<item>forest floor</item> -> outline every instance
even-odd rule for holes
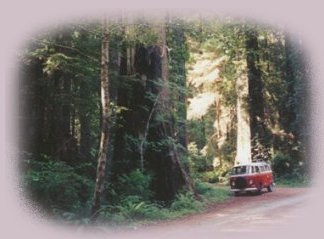
[[[188,216],[178,219],[160,222],[153,225],[149,225],[124,229],[116,229],[107,228],[98,233],[102,233],[110,238],[130,238],[134,239],[141,238],[152,238],[156,239],[169,238],[187,238],[215,238],[215,235],[248,232],[269,231],[269,232],[284,230],[294,225],[294,223],[302,218],[304,207],[309,201],[311,188],[295,188],[277,187],[274,192],[269,193],[265,191],[260,195],[241,195],[236,197],[232,197],[228,200],[222,203],[215,205],[210,205],[207,210],[203,213]]]

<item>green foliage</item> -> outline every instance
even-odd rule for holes
[[[196,179],[203,181],[201,182],[210,183],[217,183],[225,185],[228,183],[228,179],[227,175],[230,169],[230,166],[226,164],[225,164],[221,167],[220,167],[207,171],[200,172],[195,174]]]
[[[295,162],[292,159],[289,155],[280,154],[276,154],[273,158],[273,168],[275,175],[281,177],[279,176],[291,175],[293,172]]]
[[[235,158],[236,152],[236,145],[234,139],[233,141],[234,137],[232,138],[233,142],[227,141],[226,140],[219,150],[219,154],[222,159],[228,162],[233,162],[231,161]],[[236,137],[236,134],[235,135]]]
[[[195,184],[196,189],[198,193],[199,194],[203,197],[207,204],[208,203],[217,203],[222,202],[228,199],[230,196],[227,185],[226,187],[216,187],[208,183],[200,182],[202,181],[197,180]]]
[[[80,212],[81,208],[86,205],[92,193],[94,182],[87,178],[78,174],[75,169],[68,165],[64,162],[51,160],[45,158],[45,161],[28,160],[26,163],[27,170],[24,176],[23,182],[25,187],[28,189],[29,196],[38,202],[46,209],[52,209],[54,214],[59,211],[70,212]]]
[[[152,176],[148,174],[142,172],[138,169],[136,169],[129,174],[120,176],[118,179],[117,185],[115,187],[116,194],[117,194],[119,199],[130,197],[130,198],[135,197],[133,198],[139,199],[143,201],[147,201],[151,198],[152,194],[150,187]]]
[[[202,172],[198,174],[197,173],[197,178],[204,182],[213,183],[218,183],[219,181],[220,173],[215,170],[211,170],[213,171]]]
[[[115,224],[123,224],[132,222],[135,223],[147,222],[166,219],[172,219],[181,217],[195,213],[202,212],[205,208],[205,206],[211,203],[217,203],[222,202],[229,198],[230,196],[227,188],[217,187],[198,181],[196,184],[196,188],[203,200],[199,200],[195,199],[194,195],[190,193],[180,193],[172,203],[168,206],[150,202],[144,201],[142,197],[138,196],[127,196],[114,205],[109,205],[103,206],[100,215],[101,220]]]
[[[275,182],[277,186],[284,187],[292,187],[296,188],[301,187],[307,187],[311,185],[311,181],[309,177],[307,176],[297,176],[299,177],[290,178],[282,177],[276,178],[276,180]]]
[[[199,201],[197,201],[192,193],[180,193],[176,198],[176,200],[171,204],[170,209],[172,211],[177,213],[177,215],[184,215],[193,213],[198,212],[203,210],[203,204]]]
[[[200,153],[196,144],[192,142],[188,146],[188,158],[190,165],[191,169],[192,167],[193,172],[200,172],[204,171],[210,167],[211,165],[211,160],[208,156],[204,155],[201,152]]]
[[[43,69],[44,73],[50,74],[59,69],[60,67],[61,69],[65,67],[69,62],[70,61],[74,60],[74,59],[62,53],[56,53],[51,55],[47,58],[47,59],[44,65],[46,66]]]
[[[106,220],[109,220],[116,223],[128,222],[131,221],[144,219],[147,220],[152,220],[165,219],[167,216],[167,211],[159,206],[158,204],[150,203],[142,200],[142,198],[138,196],[127,196],[120,201],[117,205],[111,206],[104,206],[101,212],[101,216]]]
[[[302,179],[306,176],[305,171],[305,167],[304,163],[293,158],[289,155],[280,153],[278,153],[273,157],[272,161],[272,165],[274,173],[276,178],[286,180],[296,179],[297,180]]]
[[[202,119],[202,121],[196,120],[191,120],[187,122],[188,126],[188,132],[187,132],[190,142],[193,141],[196,146],[194,146],[198,149],[196,150],[201,149],[206,145],[206,140],[205,123]],[[188,149],[189,151],[192,149]]]
[[[135,44],[142,44],[146,46],[152,45],[156,43],[158,38],[158,34],[156,30],[148,23],[144,21],[138,21],[133,27],[128,30],[128,34],[126,34],[126,39],[129,39],[129,41],[134,43]]]

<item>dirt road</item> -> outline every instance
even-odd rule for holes
[[[218,238],[222,235],[234,235],[238,233],[242,236],[246,232],[272,232],[275,230],[282,230],[290,226],[294,226],[295,221],[302,217],[300,211],[303,210],[303,205],[307,204],[310,189],[300,188],[278,188],[272,193],[265,192],[260,195],[244,195],[232,198],[228,201],[222,204],[209,208],[207,212],[201,214],[188,217],[178,220],[161,223],[156,225],[138,228],[132,230],[113,232],[107,232],[110,238],[126,238],[136,239],[151,238],[155,239],[186,238],[186,239],[193,238],[197,239],[214,238]],[[263,233],[261,238],[265,238],[267,234]]]

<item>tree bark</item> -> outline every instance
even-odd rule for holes
[[[156,175],[154,182],[153,182],[157,200],[168,201],[173,200],[182,188],[184,188],[189,191],[194,192],[193,184],[189,175],[184,168],[181,162],[179,153],[176,145],[175,122],[170,111],[172,109],[171,104],[171,99],[169,87],[169,82],[168,55],[166,41],[166,30],[163,23],[160,30],[160,47],[155,47],[155,51],[151,57],[152,68],[157,68],[160,64],[160,72],[157,70],[154,75],[153,80],[157,81],[158,89],[159,100],[156,106],[156,111],[154,119],[154,126],[151,128],[150,133],[151,140],[156,141],[154,140],[160,141],[162,145],[159,151],[152,152],[150,162],[154,172]]]
[[[186,152],[188,142],[187,133],[186,116],[187,118],[187,96],[185,90],[187,86],[186,75],[186,65],[185,67],[186,57],[185,53],[187,50],[186,42],[183,24],[180,23],[179,24],[175,18],[171,28],[172,30],[172,37],[170,47],[172,50],[170,53],[170,59],[172,67],[170,74],[171,78],[174,78],[173,82],[181,89],[177,89],[173,94],[175,94],[177,102],[176,103],[175,108],[177,116],[177,132],[178,140],[182,148],[182,154],[185,154]]]
[[[249,83],[249,105],[250,117],[251,139],[251,153],[252,161],[267,160],[269,150],[267,144],[267,129],[265,123],[264,104],[265,106],[263,91],[264,87],[261,76],[261,72],[259,66],[259,55],[258,32],[254,29],[247,29],[245,34],[246,36],[246,54],[247,68]]]
[[[292,126],[296,119],[296,116],[294,107],[295,105],[293,104],[295,92],[294,85],[294,69],[293,65],[297,63],[293,61],[293,52],[291,39],[289,37],[287,33],[286,32],[285,41],[285,76],[287,92],[285,96],[284,105],[284,112],[282,112],[281,122],[286,131],[296,133],[292,131],[294,130]]]
[[[86,107],[83,105],[79,106],[79,108],[78,113],[80,125],[79,132],[80,144],[79,148],[81,159],[85,162],[89,161],[91,157],[90,153],[91,145],[91,137],[90,118],[88,112],[89,107]],[[85,81],[87,80],[83,79],[82,80],[79,87],[80,88],[79,92],[81,100],[82,99],[87,99],[89,98],[91,93],[89,88]]]
[[[250,121],[250,116],[248,110],[248,99],[249,93],[248,91],[249,87],[249,83],[248,78],[246,72],[242,72],[241,76],[236,80],[237,104],[237,149],[235,161],[235,165],[245,164],[251,162],[251,142]]]
[[[109,53],[109,37],[107,21],[105,18],[103,25],[103,33],[101,53],[101,74],[100,78],[101,84],[101,97],[102,113],[101,136],[99,150],[99,154],[97,166],[96,180],[95,189],[92,208],[91,212],[93,221],[97,218],[100,209],[101,203],[101,199],[104,187],[105,175],[108,147],[109,137],[108,133],[109,133],[109,83],[108,71]]]
[[[128,173],[135,169],[138,165],[139,153],[133,142],[139,133],[137,133],[141,120],[137,119],[140,114],[138,109],[141,104],[143,96],[142,92],[145,91],[139,85],[132,74],[134,66],[133,57],[133,51],[129,41],[126,37],[129,28],[131,27],[125,18],[123,18],[120,23],[122,27],[121,31],[120,44],[119,51],[120,49],[119,77],[118,75],[117,94],[116,102],[118,108],[124,108],[115,117],[116,122],[114,132],[114,139],[111,141],[113,146],[112,166],[111,181],[116,181],[119,175]]]

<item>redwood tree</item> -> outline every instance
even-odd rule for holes
[[[149,156],[149,163],[156,176],[153,181],[153,185],[157,200],[167,201],[173,200],[182,188],[185,188],[189,191],[194,191],[190,177],[181,163],[180,156],[177,146],[177,140],[175,136],[175,121],[169,109],[172,109],[171,100],[171,93],[169,87],[169,82],[168,55],[166,37],[166,29],[164,24],[162,24],[160,29],[159,39],[160,41],[158,46],[153,47],[150,57],[151,67],[152,71],[150,77],[155,83],[158,100],[151,129],[149,133],[149,140],[157,142],[161,147],[157,150],[151,149]]]
[[[109,137],[108,133],[109,133],[109,81],[108,73],[109,51],[109,35],[107,21],[105,18],[103,25],[103,31],[101,51],[101,73],[100,77],[101,85],[101,105],[102,109],[101,124],[101,136],[99,150],[99,154],[97,166],[96,180],[95,189],[92,208],[92,217],[94,221],[97,216],[100,209],[101,201],[102,194],[104,189],[105,173],[107,157],[108,149]]]

